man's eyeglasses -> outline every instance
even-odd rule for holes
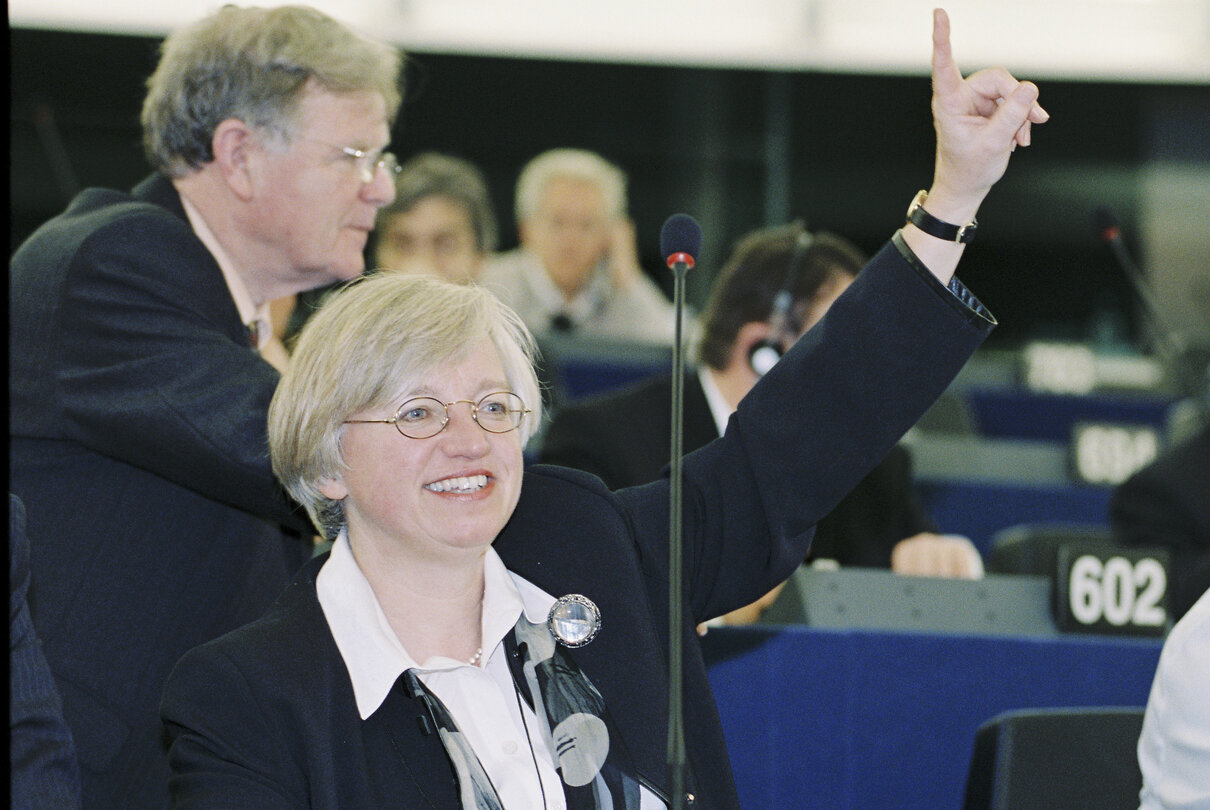
[[[393,424],[402,436],[418,439],[430,438],[437,435],[448,425],[450,418],[449,407],[456,404],[465,403],[471,406],[472,419],[485,431],[498,434],[507,433],[519,427],[525,414],[530,413],[519,396],[510,392],[495,392],[486,395],[477,402],[469,400],[458,400],[446,403],[432,397],[421,397],[410,399],[403,403],[391,419],[348,419],[344,423],[378,423]]]
[[[394,153],[383,151],[368,151],[346,146],[342,147],[315,139],[308,140],[339,150],[357,167],[361,181],[367,184],[373,183],[380,168],[385,170],[392,182],[401,171],[401,167]]]

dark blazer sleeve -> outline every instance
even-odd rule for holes
[[[268,462],[266,414],[279,374],[251,348],[218,265],[183,218],[159,204],[92,189],[26,243],[14,258],[11,283],[14,369],[13,436],[64,439],[153,473],[225,504],[302,528],[305,522],[281,493]],[[166,180],[158,177],[155,193],[181,204]]]
[[[172,775],[168,781],[174,808],[254,808],[289,810],[314,806],[303,789],[309,780],[295,762],[297,741],[283,735],[283,724],[290,716],[265,703],[241,665],[222,653],[200,654],[194,651],[177,666],[168,685],[163,711],[172,743],[170,753]],[[324,703],[326,696],[316,695],[317,703]]]
[[[25,532],[24,504],[11,494],[9,503],[10,517],[10,738],[12,807],[24,808],[51,807],[67,810],[81,806],[79,765],[71,732],[63,718],[61,700],[32,623],[26,597],[30,581],[29,542]]]
[[[923,532],[932,532],[937,530],[921,504],[914,486],[910,452],[901,445],[896,445],[880,463],[818,524],[808,559],[833,559],[845,566],[890,568],[892,549],[902,540]]]
[[[324,645],[322,615],[315,599],[313,574],[318,561],[311,561],[273,605],[265,617],[187,653],[173,669],[165,687],[160,710],[168,740],[171,771],[168,785],[173,808],[264,808],[275,810],[342,806],[333,796],[329,769],[337,763],[336,751],[358,714],[328,677],[335,642]],[[325,724],[330,717],[345,725],[339,731]],[[341,761],[342,767],[356,766],[356,762]]]
[[[746,396],[731,418],[725,437],[685,457],[685,576],[694,618],[701,621],[751,603],[789,576],[806,556],[814,525],[866,476],[940,395],[994,325],[926,271],[911,264],[889,243],[877,254],[829,311]],[[653,544],[642,556],[653,566],[665,565],[668,528],[667,506],[641,487],[619,492],[619,498],[633,509],[641,540]]]
[[[539,461],[576,468],[598,475],[612,490],[653,481],[669,463],[671,387],[667,376],[659,376],[610,393],[566,404],[554,416],[544,438]],[[921,532],[937,530],[920,502],[914,487],[910,452],[898,444],[888,454],[817,526],[808,559],[833,558],[843,565],[889,568],[892,550],[898,542]],[[689,453],[719,436],[698,374],[686,375],[684,398],[684,450]]]
[[[327,554],[306,564],[262,618],[188,652],[175,666],[164,689],[159,711],[169,743],[171,807],[191,810],[241,808],[280,810],[425,806],[410,784],[398,786],[397,802],[383,801],[373,786],[376,776],[368,767],[358,711],[346,667],[331,636],[316,595],[315,578]],[[400,735],[440,748],[437,738],[423,738],[417,726],[409,722]]]

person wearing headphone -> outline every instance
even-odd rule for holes
[[[718,276],[702,314],[696,368],[685,375],[683,447],[686,454],[720,436],[739,401],[804,332],[816,324],[854,279],[867,260],[856,246],[836,234],[806,231],[801,224],[760,229],[742,238]],[[899,445],[818,525],[808,560],[831,559],[843,566],[887,568],[901,574],[979,578],[983,572],[980,555],[967,538],[940,534],[918,501],[913,488],[910,454]],[[612,489],[654,481],[668,464],[671,432],[671,380],[663,374],[615,391],[568,404],[555,413],[542,444],[538,461],[574,467],[596,474]],[[728,624],[753,621],[776,594],[761,603],[727,618]]]

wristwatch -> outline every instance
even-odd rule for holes
[[[927,191],[922,189],[916,194],[907,211],[907,221],[914,225],[925,233],[942,240],[965,244],[973,241],[978,225],[977,220],[973,219],[961,226],[943,221],[931,215],[922,207],[927,199]]]

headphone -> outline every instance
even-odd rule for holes
[[[748,353],[748,361],[751,368],[758,377],[764,376],[780,359],[797,338],[790,326],[794,301],[793,294],[806,254],[814,240],[813,234],[804,229],[798,238],[782,285],[774,297],[770,314],[767,321],[770,332],[769,336],[753,345]]]

